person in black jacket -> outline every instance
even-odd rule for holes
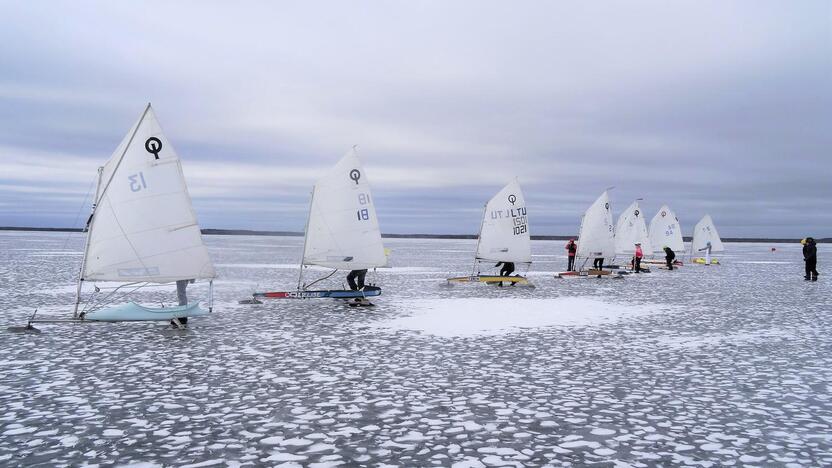
[[[515,270],[515,266],[513,262],[499,262],[494,267],[498,267],[502,265],[499,276],[510,276]]]
[[[817,281],[818,277],[817,264],[817,249],[815,240],[811,237],[808,237],[804,240],[803,253],[805,264],[805,275],[804,279],[807,281]]]
[[[666,255],[666,261],[667,267],[669,270],[673,270],[673,265],[675,258],[675,252],[667,246],[663,246],[665,247],[663,249]]]

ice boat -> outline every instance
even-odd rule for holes
[[[587,263],[597,258],[612,259],[615,255],[615,233],[608,191],[604,191],[586,211],[582,219],[578,239],[578,246],[576,254],[576,271],[559,272],[555,274],[555,278],[587,278],[598,277],[619,278],[623,277],[623,272],[615,270],[592,269],[586,268]],[[580,260],[582,265],[577,265]]]
[[[380,268],[387,265],[387,257],[382,240],[369,183],[354,146],[332,169],[316,182],[313,188],[306,228],[297,286],[296,290],[264,292],[255,292],[252,299],[240,302],[249,303],[258,303],[260,299],[304,299],[323,298],[352,299],[359,303],[367,298],[381,295],[381,288],[374,286],[366,286],[361,290],[341,289],[309,289],[314,285],[330,277],[340,270],[348,271]],[[308,283],[304,282],[304,271],[309,265],[333,269],[327,275]]]
[[[141,116],[103,167],[98,169],[98,181],[92,211],[87,223],[85,245],[77,285],[72,321],[163,321],[204,315],[208,313],[196,303],[181,306],[150,308],[132,302],[116,304],[112,298],[125,289],[137,289],[154,284],[169,284],[181,280],[207,280],[211,283],[216,274],[202,237],[184,177],[179,157],[164,134],[149,103]],[[82,298],[83,283],[114,282],[120,284],[113,292],[105,293],[98,287],[87,298]],[[213,306],[209,297],[209,312]],[[54,322],[54,320],[32,320]]]
[[[652,219],[650,223],[648,232],[649,236],[649,241],[655,256],[654,258],[643,260],[642,263],[655,264],[665,265],[666,261],[662,259],[664,247],[668,247],[677,254],[684,253],[685,249],[678,218],[668,205],[663,205]],[[674,266],[682,266],[683,262],[677,258],[674,262]]]
[[[208,311],[201,308],[198,303],[192,303],[182,306],[176,306],[152,308],[131,302],[128,303],[106,308],[91,311],[84,314],[84,320],[93,321],[105,321],[109,322],[120,321],[167,321],[175,319],[208,315]]]
[[[448,284],[467,283],[483,283],[487,284],[533,286],[526,277],[519,275],[504,276],[480,273],[481,263],[507,262],[531,265],[531,247],[526,204],[519,182],[516,178],[489,200],[484,209],[472,271],[472,275],[453,277],[446,279]]]
[[[713,221],[710,216],[706,214],[696,225],[694,229],[691,245],[691,263],[709,265],[719,265],[718,259],[710,257],[712,253],[724,251],[724,246]]]

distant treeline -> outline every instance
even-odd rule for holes
[[[282,236],[303,237],[303,232],[279,231],[263,231],[232,229],[201,229],[202,234],[209,235],[239,235],[262,236]],[[469,234],[381,234],[385,238],[443,239],[476,239],[477,235]],[[798,243],[801,239],[785,238],[722,238],[723,242],[744,242],[767,243]],[[82,232],[81,228],[57,228],[35,227],[4,227],[0,226],[0,230],[13,231],[67,232]],[[564,241],[577,238],[577,236],[563,236],[533,235],[531,240],[555,240]],[[832,243],[832,238],[815,239],[819,243]],[[684,237],[684,241],[691,241],[691,237]]]

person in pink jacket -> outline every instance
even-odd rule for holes
[[[641,247],[641,243],[636,243],[635,245],[634,266],[634,270],[636,274],[641,272],[640,264],[643,257],[643,252]]]

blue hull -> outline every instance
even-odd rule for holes
[[[194,317],[208,315],[207,311],[200,308],[198,303],[189,304],[184,306],[177,306],[158,308],[153,308],[142,306],[138,304],[130,302],[125,304],[98,310],[87,313],[84,319],[91,321],[168,321],[174,318]]]

